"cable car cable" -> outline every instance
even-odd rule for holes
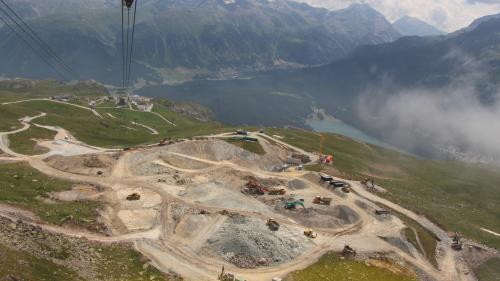
[[[64,80],[67,80],[66,76],[60,72],[57,68],[38,51],[27,39],[23,37],[21,33],[12,26],[5,18],[0,16],[0,18],[9,29],[19,37],[20,37],[25,44],[43,61],[49,66],[53,69],[52,70]],[[0,11],[2,11],[5,15],[5,12],[0,6]]]
[[[0,2],[4,4],[7,9],[14,15],[15,19],[8,15],[9,19],[13,22],[24,32],[42,49],[51,57],[53,57],[56,63],[62,68],[68,72],[73,76],[78,77],[78,74],[54,52],[42,38],[14,11],[4,0],[0,0]],[[4,9],[4,13],[7,14],[7,13]]]
[[[133,55],[134,40],[135,28],[136,18],[137,6],[138,0],[135,1],[133,20],[132,29],[131,41],[129,57],[129,62],[127,73],[127,88],[128,88],[130,83],[131,71]]]

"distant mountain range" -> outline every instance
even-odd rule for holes
[[[373,116],[373,122],[367,122],[360,109],[360,98],[368,97],[372,108],[383,108],[385,102],[404,91],[424,91],[433,95],[451,95],[454,91],[449,89],[460,91],[467,89],[469,95],[487,108],[494,105],[499,98],[500,80],[500,17],[490,17],[476,21],[468,28],[446,36],[430,37],[404,37],[394,42],[358,48],[349,57],[324,66],[304,68],[295,70],[279,70],[262,73],[249,79],[241,79],[225,81],[195,81],[173,86],[154,86],[145,88],[139,91],[143,94],[200,102],[213,110],[218,118],[227,123],[278,126],[292,125],[304,127],[313,112],[313,108],[321,108],[330,114],[383,139],[388,139],[387,128],[390,124],[383,124],[380,118]],[[415,149],[424,154],[430,151],[420,146]],[[398,121],[397,116],[391,121]]]
[[[237,0],[233,1],[215,0],[143,0],[139,5],[134,52],[133,76],[136,82],[170,83],[194,79],[227,77],[264,70],[326,64],[346,57],[358,46],[392,42],[401,36],[382,15],[367,5],[353,5],[340,11],[330,11],[287,0]],[[30,0],[12,0],[15,8],[64,60],[81,74],[81,79],[95,79],[105,83],[119,84],[121,77],[121,16],[118,1],[104,0],[81,1],[51,0],[40,1]],[[54,74],[35,55],[32,51],[7,28],[0,29],[0,62],[0,76],[46,77]]]
[[[399,19],[393,23],[393,27],[403,36],[429,36],[444,35],[444,32],[425,22],[416,18],[406,16]]]

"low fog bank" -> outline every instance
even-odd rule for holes
[[[500,162],[500,91],[490,97],[489,102],[482,100],[473,86],[459,83],[444,89],[436,90],[417,89],[404,91],[389,95],[384,94],[379,90],[368,91],[360,97],[358,105],[358,114],[365,126],[376,130],[376,134],[396,145],[405,149],[427,156],[438,158],[456,159],[471,162],[483,162],[487,163]]]

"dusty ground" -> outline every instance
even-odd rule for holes
[[[155,266],[165,272],[175,272],[189,280],[214,280],[222,267],[246,280],[270,280],[274,277],[282,277],[292,271],[303,268],[313,263],[329,250],[340,251],[347,243],[355,248],[361,257],[368,257],[374,253],[394,255],[402,262],[411,265],[425,280],[475,280],[459,262],[459,255],[449,249],[450,239],[442,235],[443,230],[421,217],[369,192],[359,182],[348,182],[354,191],[348,194],[323,184],[316,173],[291,170],[283,173],[272,172],[275,167],[281,165],[288,155],[286,150],[307,153],[274,139],[280,146],[275,146],[260,138],[267,155],[259,156],[217,139],[185,141],[168,146],[148,148],[117,154],[97,148],[74,148],[78,143],[73,139],[70,146],[57,146],[58,154],[74,156],[47,155],[30,157],[14,155],[21,160],[28,161],[35,168],[51,176],[82,183],[70,191],[51,195],[60,200],[90,200],[98,197],[108,204],[102,218],[111,230],[112,236],[108,237],[38,224],[43,229],[96,241],[132,241],[140,252],[150,259]],[[436,269],[407,242],[402,234],[405,224],[396,217],[389,215],[381,217],[375,215],[375,203],[384,204],[417,221],[441,238],[439,259],[440,268]],[[251,195],[244,191],[249,176],[255,177],[265,186],[282,188],[287,191],[287,195]],[[304,199],[305,209],[288,210],[284,208],[285,200]],[[315,196],[332,197],[332,206],[322,206],[311,203]],[[270,216],[280,223],[279,231],[271,231],[265,223]],[[319,235],[314,240],[303,235],[303,231],[311,229]],[[130,194],[139,194],[138,200],[127,200]],[[317,155],[308,155],[313,159],[317,159]],[[0,148],[6,146],[0,140]],[[94,154],[85,153],[92,149]]]
[[[50,166],[56,169],[66,172],[74,174],[94,176],[95,175],[109,176],[114,165],[120,157],[120,154],[93,154],[73,156],[62,156],[58,155],[50,156],[44,160]]]

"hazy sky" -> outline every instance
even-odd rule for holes
[[[324,7],[331,9],[338,9],[346,7],[353,3],[366,3],[370,5],[386,16],[391,22],[405,15],[416,17],[429,23],[444,31],[452,32],[468,25],[474,20],[485,15],[496,14],[500,13],[500,0],[298,0],[315,6]]]

